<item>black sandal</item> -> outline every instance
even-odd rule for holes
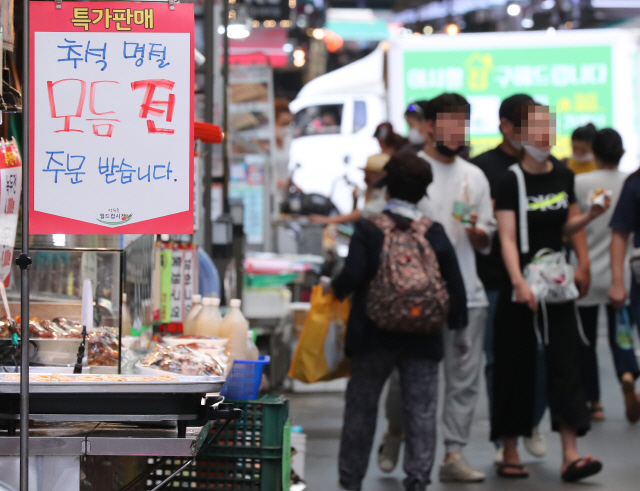
[[[515,464],[503,463],[497,466],[497,472],[498,476],[505,478],[514,479],[524,479],[529,477],[529,471],[521,464]],[[512,473],[504,472],[509,469],[523,471],[519,473]]]
[[[599,473],[602,470],[603,466],[601,462],[597,460],[592,460],[588,458],[581,458],[571,463],[562,474],[563,481],[568,482],[576,482]]]

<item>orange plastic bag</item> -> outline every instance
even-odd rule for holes
[[[302,332],[298,341],[289,372],[289,377],[305,383],[328,381],[349,376],[349,361],[344,354],[344,348],[347,323],[350,311],[350,305],[348,300],[341,302],[333,294],[323,295],[321,285],[316,285],[312,290],[311,307],[307,315]]]

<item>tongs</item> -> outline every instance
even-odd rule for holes
[[[87,332],[91,330],[93,326],[93,297],[91,281],[89,279],[85,279],[83,284],[82,303],[81,317],[82,331],[82,341],[78,349],[77,358],[73,373],[76,374],[82,374],[83,362],[85,353]]]

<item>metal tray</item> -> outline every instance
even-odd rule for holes
[[[30,382],[29,387],[30,393],[39,394],[67,394],[106,393],[115,394],[138,393],[151,394],[156,393],[165,394],[169,393],[176,394],[196,394],[219,393],[225,381],[222,377],[200,376],[183,376],[162,372],[166,375],[174,375],[179,381],[114,382],[110,381],[86,382]],[[0,374],[0,394],[18,394],[20,390],[20,382],[4,382],[5,374]],[[38,371],[38,375],[62,374],[74,378],[81,375],[68,374],[54,369],[49,372]]]

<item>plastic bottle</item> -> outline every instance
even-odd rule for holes
[[[226,351],[231,361],[238,360],[246,360],[247,335],[249,324],[241,311],[241,300],[233,298],[230,302],[230,309],[224,318],[220,326],[220,336],[229,340],[226,347]]]
[[[258,360],[260,355],[258,348],[255,343],[256,333],[252,330],[247,331],[247,341],[246,350],[245,354],[246,360],[254,361]]]
[[[198,315],[202,309],[202,296],[198,294],[191,296],[192,306],[190,310],[185,318],[183,322],[183,335],[196,335],[196,320]]]
[[[122,329],[122,336],[129,336],[131,333],[131,318],[127,298],[127,294],[123,292],[122,301],[122,317],[121,321]]]
[[[202,308],[195,321],[196,325],[195,334],[199,336],[216,337],[220,337],[220,330],[222,319],[219,309],[220,299],[214,298],[206,297],[202,299]]]

